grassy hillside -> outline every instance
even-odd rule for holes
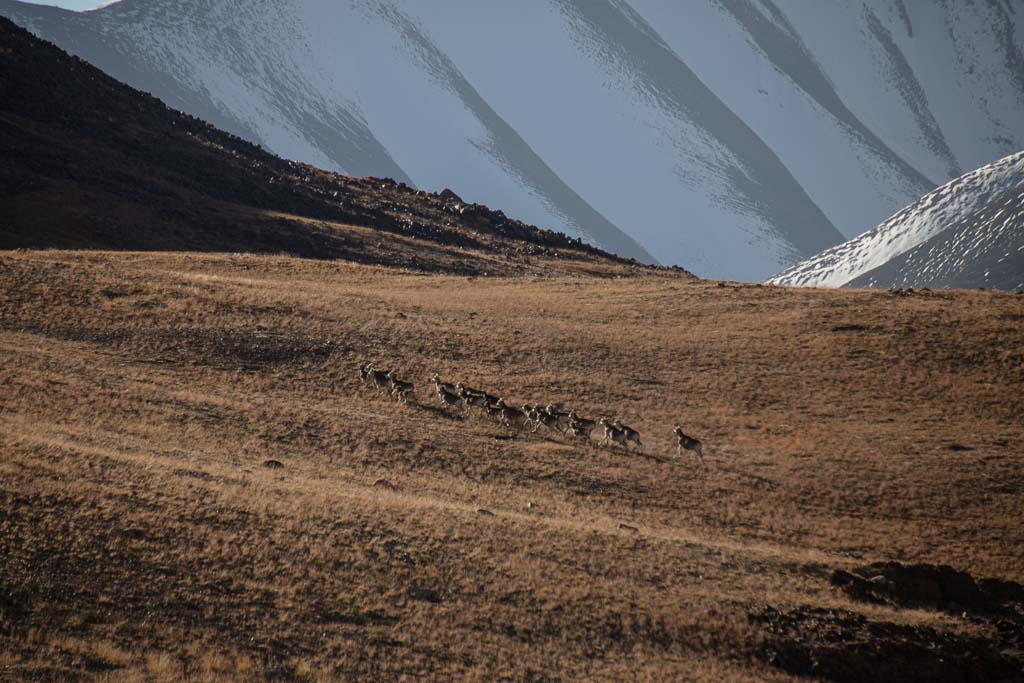
[[[1024,395],[1024,297],[986,292],[819,291],[715,284],[663,273],[616,279],[572,276],[474,279],[280,257],[4,251],[0,266],[0,676],[182,679],[497,678],[787,679],[798,674],[848,680],[978,680],[1021,675],[1021,604],[988,611],[950,604],[940,608],[858,600],[830,583],[833,572],[881,560],[951,565],[980,578],[1024,581]],[[443,412],[427,385],[433,372],[524,402],[558,402],[589,416],[616,415],[642,432],[646,454],[625,456],[546,435],[513,434],[478,417]],[[371,358],[416,382],[418,403],[398,405],[361,386],[355,369]],[[671,461],[675,421],[705,441],[706,472],[690,458]]]

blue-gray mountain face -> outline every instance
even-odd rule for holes
[[[285,156],[354,175],[390,176],[432,191],[450,186],[466,199],[487,204],[530,223],[563,230],[638,259],[678,264],[702,276],[760,280],[871,228],[948,180],[1024,148],[1024,7],[1012,0],[834,0],[523,0],[518,2],[353,0],[125,0],[85,14],[2,0],[0,13],[139,89]]]

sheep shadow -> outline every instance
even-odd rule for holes
[[[450,421],[457,421],[461,422],[467,420],[466,416],[459,414],[454,414],[442,407],[418,403],[414,404],[410,404],[421,410]]]
[[[624,458],[641,458],[661,464],[686,464],[685,459],[677,458],[673,455],[664,455],[648,452],[644,452],[633,450],[623,453],[621,449],[610,449],[607,447],[595,447],[595,455],[603,452],[615,457]],[[702,465],[698,462],[694,461],[694,465],[705,471],[708,469],[706,464]]]
[[[596,449],[598,452],[605,451],[611,455],[626,458],[631,458],[633,457],[646,459],[650,461],[661,463],[671,463],[673,458],[652,453],[634,450],[630,450],[624,453],[621,449],[609,449],[606,447],[600,447]]]
[[[514,433],[499,433],[497,434],[490,434],[491,438],[497,441],[513,441],[518,440],[523,437]]]
[[[670,456],[665,456],[651,453],[635,451],[630,454],[634,456],[645,458],[648,460],[664,464],[673,462],[675,460]]]

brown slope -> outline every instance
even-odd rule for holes
[[[430,194],[387,179],[353,178],[284,160],[116,81],[94,67],[0,18],[0,248],[45,247],[155,250],[268,252],[453,272],[518,272],[565,261],[574,268],[623,270],[633,264],[559,233],[535,228],[478,205],[467,205],[452,193]]]
[[[465,278],[273,256],[38,252],[0,254],[0,679],[65,680],[652,680],[791,680],[789,672],[837,681],[1020,681],[1024,598],[993,610],[971,597],[975,579],[984,587],[1024,581],[1024,467],[1020,423],[1024,407],[1024,297],[994,292],[915,293],[732,286],[665,278]],[[646,456],[590,447],[552,432],[511,432],[484,418],[441,408],[429,379],[433,373],[508,397],[509,402],[557,402],[591,417],[617,416],[641,432]],[[415,384],[416,398],[403,406],[360,384],[356,368],[370,358]],[[673,462],[673,423],[704,440],[706,471],[688,454]],[[947,588],[914,580],[932,575],[959,579]],[[976,578],[928,566],[947,564]]]

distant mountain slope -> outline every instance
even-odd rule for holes
[[[748,279],[762,278],[862,231],[965,169],[1024,146],[1024,74],[1022,13],[1006,3],[905,3],[900,0],[850,0],[839,4],[783,0],[639,0],[401,3],[390,0],[185,0],[123,0],[96,11],[73,13],[11,0],[0,0],[0,12],[169,103],[289,157],[354,174],[382,175],[436,190],[446,186],[529,222],[558,229],[639,259],[682,264],[703,275]]]
[[[500,207],[522,220],[583,235],[620,254],[653,263],[655,258],[576,195],[482,99],[450,60],[398,9],[359,3],[253,0],[214,2],[193,0],[185,3],[143,2],[116,3],[96,12],[78,13],[19,3],[0,5],[1,12],[133,86],[156,94],[174,106],[260,144],[283,156],[354,175],[378,175],[406,182],[443,162],[445,170],[424,186],[434,190],[452,186],[468,199]]]
[[[390,180],[347,177],[277,157],[112,79],[98,69],[31,35],[6,19],[0,17],[0,248],[39,247],[288,253],[312,258],[337,258],[425,270],[473,273],[512,273],[547,268],[619,268],[629,263],[560,233],[534,228],[480,205],[466,204],[455,193],[429,194]]]
[[[955,176],[1024,147],[1024,9],[1007,0],[910,2],[903,0],[808,2],[804,0],[523,0],[518,2],[359,0],[124,0],[91,12],[74,13],[12,0],[0,0],[0,12],[140,89],[286,157],[357,175],[388,176],[432,191],[447,187],[525,221],[573,234],[627,256],[683,265],[701,275],[759,280],[858,234]]]
[[[792,267],[768,281],[777,284],[820,286],[895,287],[930,287],[1024,289],[1024,152],[1019,152],[957,178],[905,208],[873,230]]]

